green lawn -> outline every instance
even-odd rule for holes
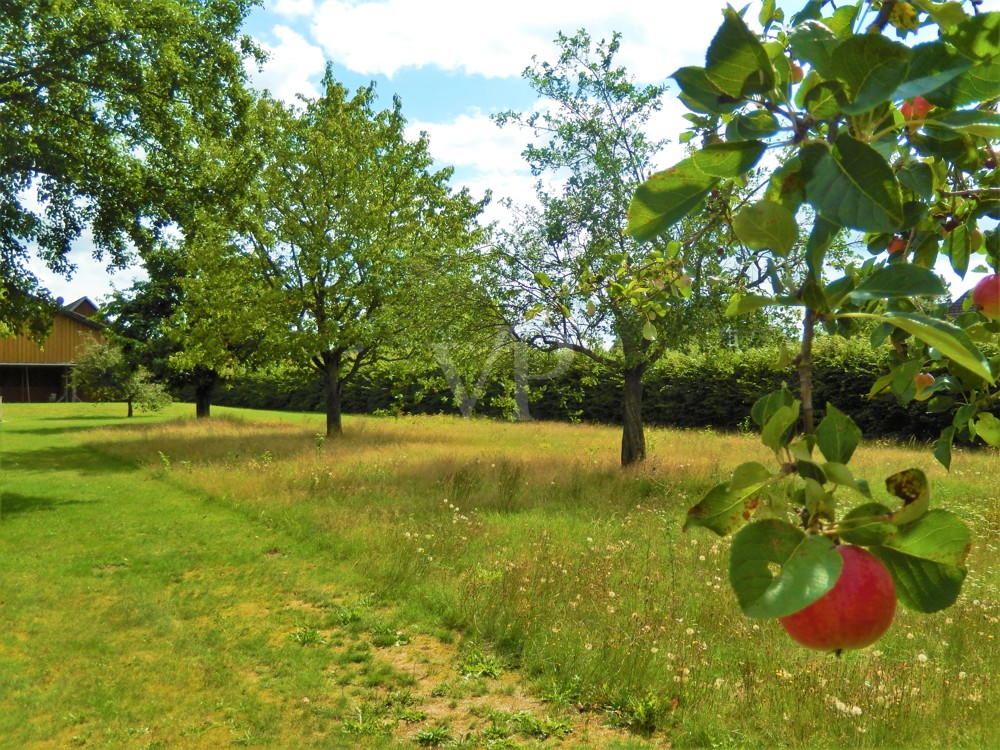
[[[1,556],[0,747],[348,747],[457,745],[463,747],[1000,747],[1000,626],[998,455],[960,451],[950,473],[930,471],[936,499],[968,520],[975,538],[966,587],[956,607],[929,617],[902,611],[888,634],[872,648],[838,658],[797,648],[772,621],[751,621],[740,614],[725,583],[726,543],[701,530],[681,534],[683,512],[693,499],[745,458],[767,459],[750,437],[653,430],[649,465],[626,473],[616,467],[616,430],[589,426],[468,422],[450,418],[348,419],[343,440],[321,440],[322,417],[219,409],[209,422],[186,419],[193,407],[178,405],[160,415],[124,419],[121,405],[5,405],[0,430]],[[857,470],[875,480],[909,465],[931,466],[929,452],[866,445]]]

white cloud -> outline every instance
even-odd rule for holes
[[[450,122],[438,123],[414,121],[408,125],[406,137],[413,139],[422,131],[428,134],[431,153],[439,163],[485,172],[505,171],[523,164],[520,154],[530,141],[530,133],[511,126],[501,128],[488,116],[477,111],[471,114],[462,114]]]
[[[641,81],[661,80],[683,64],[704,64],[704,51],[721,20],[722,2],[686,3],[680,12],[676,3],[612,4],[596,0],[511,0],[501,3],[472,3],[465,0],[376,0],[368,3],[355,0],[323,0],[315,11],[311,34],[333,60],[367,76],[381,73],[390,77],[404,67],[431,67],[492,77],[518,76],[536,54],[543,59],[550,55],[557,32],[569,34],[586,27],[593,38],[609,37],[614,30],[624,33],[619,60]]]
[[[273,35],[278,39],[278,43],[273,45],[261,41],[261,46],[268,54],[268,59],[259,72],[255,68],[250,71],[251,80],[256,87],[269,90],[272,95],[289,103],[295,102],[298,94],[313,98],[319,97],[319,91],[310,79],[323,73],[325,66],[325,59],[322,49],[308,42],[303,36],[286,26],[278,25],[273,28]]]

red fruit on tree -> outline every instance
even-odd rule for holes
[[[804,77],[804,72],[801,66],[795,62],[790,63],[790,78],[793,83],[800,83]]]
[[[980,312],[985,316],[992,319],[1000,319],[1000,274],[994,274],[984,278],[977,283],[972,292],[972,300],[974,305],[978,307]]]
[[[796,613],[779,619],[780,624],[795,641],[806,647],[826,651],[837,651],[863,648],[873,643],[884,634],[892,623],[896,607],[896,596],[893,581],[887,569],[876,556],[864,549],[849,545],[841,545],[836,548],[844,561],[841,574],[832,589],[810,605]]]
[[[914,380],[916,387],[915,400],[922,401],[929,399],[932,394],[925,394],[924,391],[935,382],[935,378],[931,373],[921,372],[914,376]]]
[[[904,251],[907,246],[906,240],[900,237],[894,237],[890,242],[887,249],[888,249],[889,254],[896,254]]]
[[[923,120],[933,107],[930,103],[921,96],[917,96],[910,100],[905,102],[901,105],[900,110],[905,120],[909,121],[914,120]]]

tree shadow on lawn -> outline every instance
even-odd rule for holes
[[[343,435],[330,438],[294,424],[241,422],[227,423],[234,430],[242,426],[256,430],[250,433],[224,432],[227,422],[223,419],[214,423],[223,429],[215,432],[205,432],[199,428],[212,426],[212,422],[201,423],[196,420],[182,420],[178,422],[165,422],[155,427],[179,426],[177,431],[158,431],[147,439],[134,441],[126,449],[130,459],[157,462],[165,456],[172,461],[192,461],[199,464],[225,463],[267,456],[267,460],[293,458],[307,454],[322,454],[335,461],[340,446],[348,453],[364,448],[390,448],[394,450],[418,449],[428,443],[427,437],[420,434],[407,435],[389,430],[367,429],[346,431]],[[90,440],[85,444],[95,451],[110,455],[123,455],[123,445],[113,440]],[[123,431],[133,430],[138,436],[150,427],[143,424],[126,425],[113,425]],[[433,442],[461,442],[461,438],[442,437],[438,434]]]
[[[6,475],[17,473],[34,473],[73,471],[84,475],[119,474],[138,471],[139,467],[114,457],[108,456],[87,448],[55,446],[51,447],[18,451],[0,451],[0,469]]]
[[[124,422],[128,417],[122,416],[122,422],[109,422],[108,418],[96,417],[84,417],[79,419],[55,418],[43,418],[66,423],[79,421],[85,419],[104,422],[104,424],[93,424],[73,426],[69,425],[54,427],[21,427],[18,422],[6,423],[0,433],[5,432],[12,435],[45,435],[68,434],[91,431],[98,429],[116,430],[123,429],[134,429],[136,425]],[[43,421],[38,419],[31,422]]]
[[[96,504],[98,501],[88,500],[60,500],[48,497],[31,496],[7,492],[0,492],[0,519],[14,514],[43,511],[55,511],[58,506],[75,505],[87,505]]]

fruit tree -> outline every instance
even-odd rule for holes
[[[947,261],[958,276],[997,269],[1000,258],[1000,180],[996,167],[996,140],[1000,135],[1000,13],[981,11],[980,2],[891,1],[842,3],[812,0],[791,16],[767,0],[756,19],[728,7],[702,66],[683,67],[673,74],[691,124],[691,142],[704,144],[682,161],[650,177],[635,193],[629,211],[628,234],[650,240],[703,207],[718,188],[745,181],[751,170],[766,170],[771,178],[751,203],[734,207],[727,219],[740,243],[782,258],[804,241],[808,270],[800,286],[732,298],[729,315],[775,306],[798,309],[802,323],[797,394],[786,388],[762,397],[751,410],[764,444],[774,452],[775,466],[749,461],[736,467],[730,480],[711,489],[689,512],[685,527],[702,526],[720,535],[731,535],[730,581],[743,612],[750,616],[779,618],[792,636],[806,645],[833,650],[866,646],[889,625],[896,601],[922,613],[949,607],[959,596],[972,535],[962,519],[947,510],[930,508],[930,484],[921,468],[906,468],[887,478],[881,495],[848,467],[862,434],[850,417],[830,403],[818,414],[812,402],[812,341],[817,330],[848,336],[864,323],[876,342],[889,342],[896,356],[890,371],[876,383],[871,395],[890,393],[903,404],[919,396],[933,412],[954,415],[935,445],[934,456],[948,468],[955,438],[979,439],[1000,447],[997,380],[1000,358],[988,359],[979,345],[998,342],[996,282],[948,316],[944,283],[932,268]],[[829,263],[828,248],[845,234],[864,239],[871,257],[846,265]],[[861,575],[883,583],[860,585],[879,592],[872,601],[856,593]],[[831,626],[834,612],[859,620]]]

